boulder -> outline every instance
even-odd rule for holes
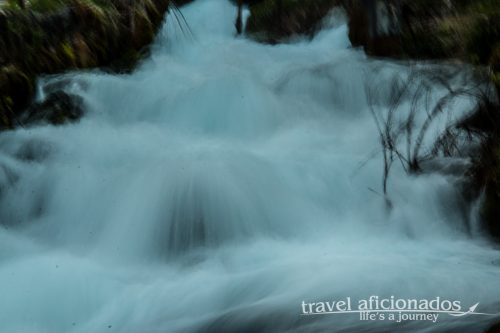
[[[48,95],[44,101],[36,103],[30,106],[20,118],[20,122],[24,124],[43,122],[47,122],[53,124],[61,124],[78,120],[84,114],[83,103],[83,99],[79,96],[61,91],[56,91]]]
[[[311,36],[317,31],[320,26],[321,20],[336,6],[340,5],[340,0],[321,0],[313,1],[291,0],[267,0],[263,1],[253,2],[249,5],[250,13],[246,27],[246,33],[255,39],[262,42],[274,44],[284,41],[294,36],[299,35]]]
[[[493,325],[491,326],[487,329],[485,333],[500,333],[500,322],[496,322],[498,323],[491,324]]]
[[[80,68],[105,67],[117,72],[129,72],[145,52],[146,47],[152,42],[157,31],[161,25],[171,0],[114,0],[100,3],[84,0],[70,0],[47,2],[40,0],[32,0],[26,8],[0,9],[0,130],[15,127],[20,113],[28,107],[34,97],[34,82],[37,75],[59,73]],[[51,96],[43,103],[34,105],[24,115],[24,121],[36,121],[43,119],[53,123],[59,123],[78,118],[82,114],[77,97],[61,92]]]

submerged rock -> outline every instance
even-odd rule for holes
[[[84,113],[83,106],[83,99],[79,96],[61,91],[51,93],[43,102],[36,103],[29,107],[25,114],[21,117],[20,121],[21,123],[48,122],[52,124],[61,124],[77,120],[82,117]]]

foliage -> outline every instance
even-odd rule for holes
[[[9,68],[15,68],[20,78],[26,78],[25,84],[12,85],[12,76],[0,75],[0,117],[3,127],[13,127],[13,121],[32,99],[34,79],[37,75],[57,73],[78,68],[108,67],[118,71],[125,71],[130,69],[144,53],[145,47],[153,41],[155,34],[161,23],[170,3],[170,0],[137,0],[126,2],[115,0],[33,0],[26,4],[26,10],[15,6],[17,2],[12,2],[7,5],[12,8],[0,11],[0,74]],[[23,98],[15,98],[17,94]],[[18,89],[8,88],[14,86]]]
[[[369,105],[379,133],[384,166],[383,181],[383,189],[384,195],[388,196],[388,181],[392,165],[395,161],[399,161],[408,174],[414,174],[422,172],[422,166],[424,162],[429,161],[439,155],[452,156],[459,154],[464,140],[469,141],[473,136],[465,136],[454,121],[449,123],[441,135],[435,139],[434,144],[430,147],[424,147],[424,140],[431,126],[439,116],[447,112],[457,98],[466,97],[476,100],[478,104],[489,100],[489,90],[488,82],[483,73],[477,73],[473,71],[463,71],[461,67],[440,65],[439,67],[435,66],[416,67],[410,66],[409,73],[396,76],[393,81],[388,111],[382,115],[377,108],[376,96],[375,85],[366,83],[366,91]],[[417,124],[417,114],[424,112],[428,115],[423,122]],[[440,95],[436,98],[435,94],[441,91]]]

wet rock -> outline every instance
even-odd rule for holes
[[[246,29],[246,33],[255,39],[262,42],[274,44],[285,40],[296,35],[301,35],[312,36],[318,29],[322,19],[335,7],[340,5],[340,0],[334,0],[302,1],[292,0],[267,0],[253,3],[249,6],[251,14],[247,22]]]
[[[79,96],[61,91],[50,93],[43,102],[36,103],[28,108],[25,114],[21,118],[20,123],[27,124],[39,122],[48,122],[52,124],[61,124],[78,120],[84,115],[83,103],[83,99]]]
[[[497,322],[487,329],[485,333],[500,333],[500,322]]]
[[[0,128],[10,128],[14,125],[13,120],[18,114],[19,111],[28,106],[32,99],[34,94],[34,85],[31,79],[24,73],[14,66],[6,66],[1,68],[0,69]]]
[[[493,81],[496,86],[497,91],[497,95],[500,96],[500,40],[499,42],[493,51],[489,61],[491,66],[492,74]]]
[[[41,74],[53,74],[81,68],[101,67],[110,69],[115,72],[129,72],[146,52],[147,46],[152,42],[157,31],[160,27],[171,0],[133,0],[104,2],[100,4],[83,0],[74,0],[66,2],[57,2],[57,6],[47,6],[43,1],[32,0],[26,10],[16,9],[0,10],[0,129],[11,128],[16,125],[13,121],[31,103],[34,92],[34,79]],[[61,118],[72,119],[77,116],[76,109],[64,103],[65,107],[55,105],[52,109],[59,110],[47,118],[56,123],[60,122],[59,116],[63,108],[72,111]]]

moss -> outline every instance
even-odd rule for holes
[[[489,16],[480,16],[476,18],[474,23],[469,32],[465,37],[466,41],[466,45],[467,55],[470,61],[480,64],[487,64],[492,56],[493,49],[500,40],[500,13],[495,13]]]
[[[57,125],[78,120],[83,114],[83,99],[78,96],[60,91],[55,91],[57,92],[50,93],[44,101],[39,103],[35,103],[31,105],[21,119],[23,123],[49,122]]]
[[[14,66],[6,66],[1,68],[0,69],[0,117],[1,121],[0,128],[8,128],[12,127],[14,118],[18,116],[19,112],[29,104],[34,94],[34,79],[30,77]]]
[[[61,0],[37,0],[33,1],[29,1],[28,8],[36,12],[45,13],[53,11],[55,11],[62,8],[66,5],[67,1]]]
[[[68,42],[64,42],[61,46],[63,54],[71,61],[74,62],[76,58],[74,51],[72,47]]]
[[[493,82],[496,86],[498,94],[499,97],[500,95],[500,43],[499,41],[493,51],[489,61],[490,67],[492,71],[492,80]]]
[[[492,111],[482,116],[478,113],[478,118],[482,118],[482,122],[490,124],[482,133],[488,137],[484,144],[478,159],[474,163],[473,169],[476,175],[476,186],[484,188],[485,198],[481,212],[491,235],[500,240],[500,105],[492,106]],[[492,81],[495,86],[500,97],[500,0],[490,0],[488,1],[479,1],[467,9],[474,13],[474,21],[464,38],[466,42],[466,49],[465,58],[471,62],[481,65],[488,65],[491,69],[491,75]]]
[[[126,2],[117,0],[33,0],[26,3],[26,9],[20,8],[18,0],[13,0],[7,4],[8,9],[0,11],[0,64],[4,64],[0,69],[0,120],[3,128],[13,127],[15,118],[30,104],[34,91],[33,83],[35,77],[41,74],[54,74],[78,68],[105,67],[117,71],[128,71],[139,61],[161,25],[169,4],[169,0],[135,0]]]
[[[500,0],[478,0],[473,2],[469,0],[456,0],[452,1],[440,0],[403,0],[399,2],[400,14],[400,35],[399,42],[402,53],[395,52],[383,55],[423,59],[432,59],[455,58],[482,65],[488,64],[492,49],[500,39]],[[373,41],[368,28],[369,23],[367,9],[360,1],[343,1],[349,16],[350,40],[354,46],[364,46],[368,53],[379,55],[375,47],[379,41]],[[384,51],[385,47],[382,47],[380,51]]]
[[[13,102],[11,97],[7,96],[0,96],[0,129],[10,128],[12,124],[13,112]]]
[[[7,0],[4,8],[17,11],[34,12],[44,14],[52,13],[65,8],[74,4],[75,0]],[[80,0],[87,3],[100,8],[105,8],[105,9],[113,7],[113,1],[103,0]]]

